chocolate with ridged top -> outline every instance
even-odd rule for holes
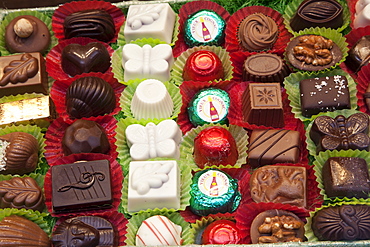
[[[341,4],[334,0],[305,0],[299,6],[296,14],[291,20],[290,24],[292,29],[297,32],[306,28],[313,27],[322,27],[336,29],[343,25],[343,8]]]
[[[361,70],[361,68],[369,63],[370,59],[370,35],[365,35],[360,38],[351,48],[348,52],[348,56],[345,61],[346,65],[353,71],[356,73]]]
[[[74,43],[67,45],[62,51],[61,60],[61,64],[63,71],[67,74],[72,77],[79,74],[93,72],[100,72],[104,73],[109,69],[110,65],[110,56],[108,51],[106,47],[102,43],[96,42],[92,42],[85,45],[82,45]]]
[[[87,37],[99,40],[105,42],[109,42],[114,38],[115,34],[115,28],[114,21],[110,14],[103,10],[96,9],[94,10],[86,10],[78,12],[73,13],[65,18],[64,23],[64,30],[65,38],[69,39],[75,37]]]
[[[312,219],[312,225],[311,227],[315,235],[319,240],[326,241],[335,241],[350,240],[348,241],[370,239],[370,224],[366,223],[370,221],[370,205],[340,205],[342,206],[326,207],[315,213]]]
[[[73,118],[78,118],[96,116],[103,115],[109,113],[113,111],[116,105],[116,99],[114,90],[110,84],[104,80],[98,77],[82,77],[72,82],[72,83],[68,88],[66,94],[66,112]]]

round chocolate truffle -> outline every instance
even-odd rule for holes
[[[98,77],[82,77],[72,82],[72,83],[68,88],[66,94],[66,110],[69,115],[73,118],[79,118],[95,116],[103,115],[109,113],[113,111],[116,105],[116,99],[114,90],[110,84],[104,80]]]
[[[15,18],[10,22],[6,28],[5,33],[5,44],[7,49],[12,53],[24,53],[36,52],[45,53],[49,47],[50,43],[50,33],[48,28],[44,22],[34,16],[28,15],[23,15]]]
[[[65,155],[68,155],[76,153],[106,153],[110,150],[110,146],[107,135],[102,127],[97,123],[93,121],[78,119],[73,124],[66,128],[65,133],[63,137],[62,144],[62,148]]]
[[[278,35],[278,29],[277,25],[273,19],[261,13],[256,13],[246,17],[239,25],[238,33],[238,37],[240,44],[245,50],[252,51],[259,51],[269,49],[271,48],[277,39]]]

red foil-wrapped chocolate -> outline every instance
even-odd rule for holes
[[[195,81],[210,81],[222,79],[224,78],[224,72],[221,60],[216,54],[210,51],[206,50],[201,50],[191,54],[186,61],[185,66],[183,72],[183,78],[185,82],[190,80]]]
[[[194,150],[193,154],[195,162],[200,168],[204,168],[205,166],[220,165],[234,165],[238,158],[238,152],[234,138],[229,131],[219,126],[213,126],[202,130],[194,140]]]
[[[237,227],[235,222],[228,220],[224,219],[226,220],[218,220],[213,222],[206,227],[203,233],[202,238],[202,244],[239,244],[240,240],[239,231]]]

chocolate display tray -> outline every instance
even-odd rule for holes
[[[227,245],[237,247],[241,246],[245,246],[268,247],[275,247],[279,246],[290,247],[296,246],[309,247],[321,247],[319,246],[328,247],[340,247],[342,246],[349,247],[370,246],[370,240],[365,240],[363,241],[318,241],[312,242],[290,243],[263,244],[243,245]],[[133,4],[147,4],[164,3],[168,3],[171,5],[177,5],[179,6],[190,1],[188,0],[160,0],[156,1],[125,1],[112,4],[116,6],[126,12],[129,6]],[[26,10],[39,11],[50,16],[51,16],[53,12],[57,7],[57,6],[53,7],[42,7],[38,8],[18,9],[6,9],[0,8],[0,21],[2,21],[5,16],[10,13],[22,10]],[[217,246],[221,246],[219,245],[203,245],[208,247]],[[273,0],[271,1],[279,2],[279,0]],[[202,245],[196,245],[190,246],[200,246]],[[228,0],[231,2],[234,0]],[[70,2],[69,0],[65,2]],[[215,2],[220,2],[219,0]]]

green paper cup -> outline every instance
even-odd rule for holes
[[[331,71],[320,71],[312,74],[304,72],[299,72],[290,74],[289,76],[284,79],[284,86],[288,95],[289,103],[296,118],[300,119],[302,121],[313,121],[314,116],[310,117],[306,117],[302,115],[300,93],[300,81],[307,79],[319,77],[332,76],[339,75],[346,76],[348,83],[349,94],[350,96],[351,109],[355,110],[357,108],[356,87],[356,83],[350,75],[344,71],[340,69],[335,69]]]

